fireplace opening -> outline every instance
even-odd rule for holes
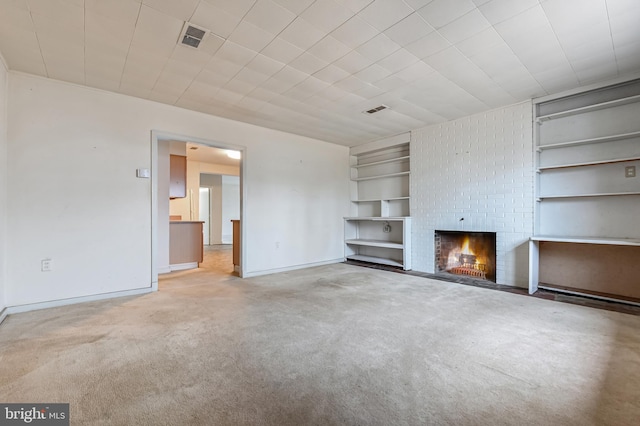
[[[436,272],[443,272],[496,282],[496,233],[492,232],[441,231],[437,230],[435,234],[435,250]]]

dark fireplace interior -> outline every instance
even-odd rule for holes
[[[436,272],[443,272],[496,282],[496,233],[492,232],[441,231],[435,231],[435,240]]]

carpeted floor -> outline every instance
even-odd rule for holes
[[[0,327],[0,402],[70,402],[72,425],[570,425],[632,425],[640,419],[640,317],[345,264],[332,265],[249,279],[231,277],[230,252],[224,248],[208,250],[204,269],[172,273],[161,280],[159,293],[11,315]]]

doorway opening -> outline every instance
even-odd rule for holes
[[[245,251],[241,235],[237,242],[238,254],[235,266],[232,256],[233,239],[231,219],[216,213],[222,210],[222,180],[235,182],[233,186],[225,185],[225,191],[233,190],[231,198],[236,205],[232,211],[233,217],[240,225],[237,234],[241,233],[243,211],[242,202],[244,195],[243,177],[244,173],[243,162],[245,147],[230,145],[185,136],[152,131],[152,286],[157,290],[159,276],[182,270],[186,273],[197,271],[213,272],[243,276],[242,259]],[[190,246],[200,250],[193,259],[181,259],[177,265],[173,253],[178,252],[182,256],[191,251],[183,246],[176,249],[171,243],[179,240],[178,230],[197,227],[199,231],[188,231],[193,237]],[[171,174],[172,159],[176,155],[185,164],[182,183]],[[170,196],[169,188],[177,186],[184,185],[184,191],[177,196]],[[212,184],[208,177],[214,177],[220,185]],[[226,218],[229,223],[223,230],[223,222]]]

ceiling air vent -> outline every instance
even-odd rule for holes
[[[381,105],[374,108],[364,111],[364,113],[369,114],[373,114],[378,112],[389,108],[389,107],[385,105]]]
[[[204,39],[208,33],[208,30],[198,27],[186,21],[181,32],[179,42],[184,45],[192,47],[197,48]]]

